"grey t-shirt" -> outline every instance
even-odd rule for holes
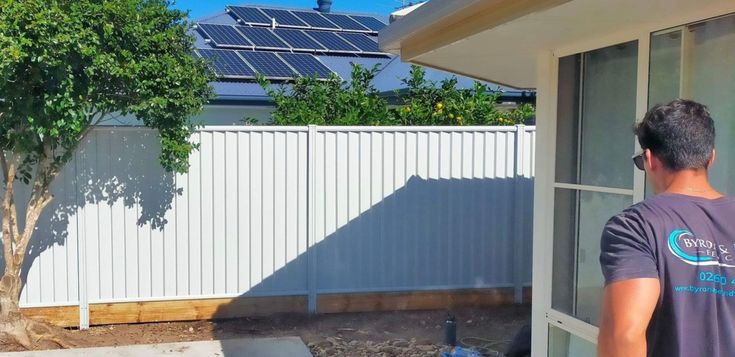
[[[718,357],[735,356],[735,197],[725,197],[713,200],[683,195],[664,193],[632,206],[611,219],[604,228],[601,241],[601,266],[607,284],[617,281],[638,278],[659,278],[661,294],[647,331],[648,355],[669,357],[686,356]]]

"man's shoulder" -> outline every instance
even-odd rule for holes
[[[611,225],[616,226],[628,226],[635,225],[644,226],[654,224],[659,221],[669,219],[672,217],[688,217],[691,213],[696,211],[716,209],[721,213],[726,211],[735,213],[735,197],[731,196],[727,196],[717,200],[709,200],[700,198],[681,195],[669,194],[663,194],[650,197],[642,201],[632,205],[614,216],[607,222],[606,227]]]
[[[605,231],[622,229],[625,230],[630,230],[643,231],[642,227],[647,224],[657,216],[662,214],[666,211],[671,209],[672,203],[665,199],[663,199],[659,196],[654,196],[642,201],[634,204],[623,210],[609,219],[605,226]]]

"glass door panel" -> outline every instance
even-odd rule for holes
[[[608,219],[632,204],[632,196],[570,189],[556,189],[555,198],[553,287],[552,292],[552,305],[554,309],[594,325],[599,325],[600,305],[603,287],[603,278],[599,264],[601,230]]]
[[[633,152],[633,138],[631,129],[635,118],[638,41],[634,41],[585,53],[583,57],[581,141],[580,156],[580,184],[587,185],[633,189],[633,180],[630,159]]]
[[[717,133],[716,146],[717,160],[710,174],[713,185],[724,193],[735,194],[735,182],[732,178],[732,174],[735,170],[735,101],[732,97],[735,93],[735,21],[735,14],[685,26],[680,29],[653,34],[651,38],[651,54],[649,90],[649,106],[670,101],[679,97],[695,100],[708,106],[715,122]],[[651,191],[647,190],[646,194],[650,197]]]
[[[684,76],[689,79],[681,84],[690,87],[682,89],[693,99],[708,105],[715,122],[717,137],[716,141],[717,161],[711,171],[711,179],[714,186],[718,189],[730,194],[735,194],[735,181],[732,176],[735,171],[735,15],[688,26],[684,31],[691,31],[690,44],[684,43],[683,54],[689,58],[688,64],[685,60]]]
[[[599,261],[599,248],[602,229],[607,220],[633,203],[633,167],[630,158],[634,150],[632,126],[635,121],[638,41],[633,41],[559,59],[559,78],[557,114],[556,185],[555,195],[553,260],[552,267],[552,308],[593,325],[598,325],[603,282]]]
[[[548,357],[571,357],[596,356],[596,345],[591,343],[588,341],[573,335],[559,328],[550,325],[549,332],[549,336]]]

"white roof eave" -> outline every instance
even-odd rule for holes
[[[445,17],[460,11],[469,6],[475,3],[484,0],[432,0],[422,4],[379,32],[379,45],[382,50],[391,53],[400,54],[400,46],[402,41],[425,29]]]

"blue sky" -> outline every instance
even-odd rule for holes
[[[283,7],[308,8],[312,8],[316,7],[316,0],[211,0],[176,0],[175,7],[180,9],[191,10],[190,19],[195,19],[215,13],[224,10],[226,5],[250,4],[268,5]],[[396,0],[334,0],[332,7],[333,11],[344,12],[354,12],[373,13],[387,15],[401,5],[402,1]]]

